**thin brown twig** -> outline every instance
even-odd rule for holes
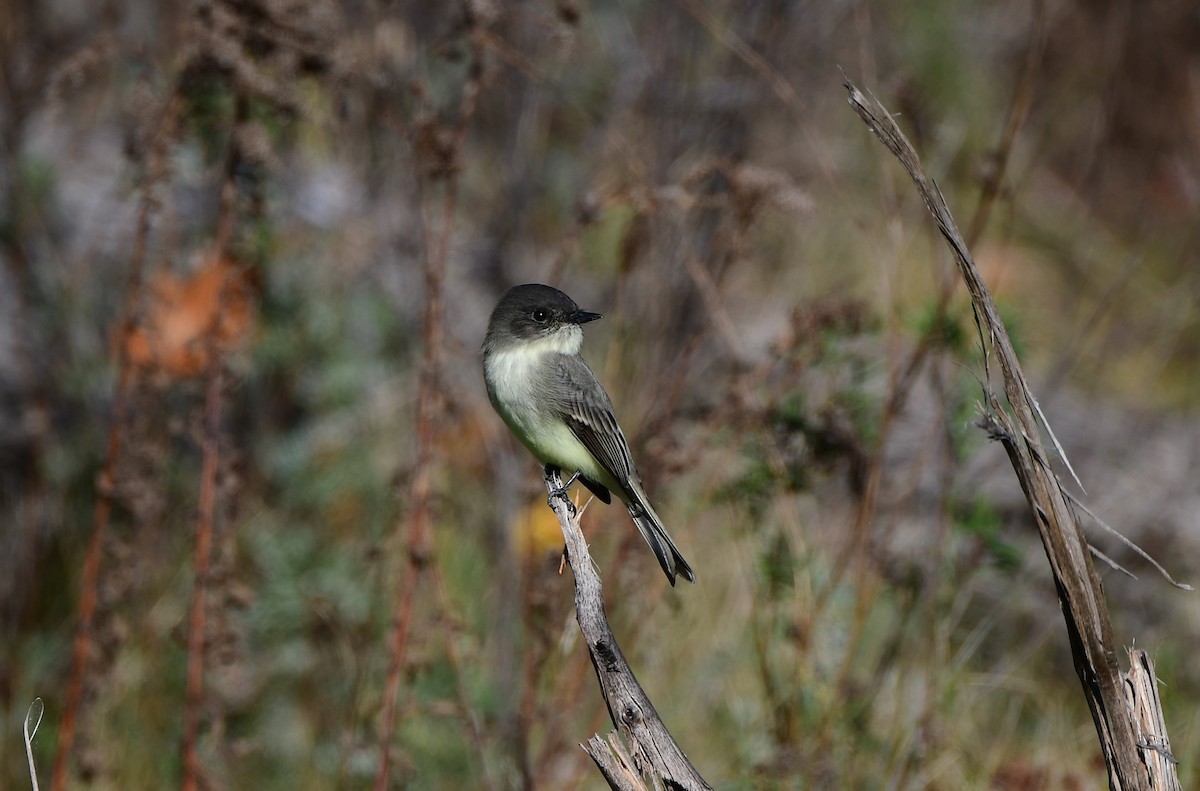
[[[380,760],[374,785],[375,791],[385,791],[389,785],[391,766],[391,744],[394,733],[401,675],[406,662],[414,599],[418,581],[430,559],[431,552],[429,535],[431,478],[431,470],[434,454],[435,417],[442,308],[442,273],[439,269],[440,257],[426,245],[424,264],[426,301],[423,325],[424,352],[419,374],[416,420],[417,426],[417,453],[411,493],[412,507],[406,538],[407,547],[405,573],[398,593],[391,640],[389,665],[385,681],[380,746]],[[447,187],[446,201],[451,203],[455,194],[451,183]],[[422,209],[422,227],[427,229],[427,222]]]
[[[903,411],[914,386],[926,365],[940,347],[940,329],[950,310],[951,301],[957,282],[952,276],[943,279],[934,310],[934,317],[892,383],[884,407],[874,452],[870,455],[863,488],[849,536],[836,558],[829,581],[817,595],[813,610],[821,613],[853,561],[857,578],[854,619],[846,655],[854,655],[865,630],[870,607],[879,583],[878,578],[868,577],[870,530],[874,520],[884,467],[885,453],[896,420]],[[1045,44],[1044,10],[1040,0],[1035,0],[1032,38],[1019,82],[1009,109],[1007,122],[996,152],[994,168],[985,182],[971,224],[967,245],[974,245],[985,229],[1011,157],[1011,152],[1027,117]],[[849,682],[853,665],[844,663],[837,686],[843,689]]]
[[[786,107],[801,126],[800,134],[811,151],[815,164],[833,193],[849,206],[852,202],[844,192],[843,181],[837,174],[834,159],[824,140],[806,116],[798,94],[785,75],[773,65],[741,36],[695,0],[676,0],[683,10],[695,19],[720,44],[729,50],[761,79]]]
[[[1125,684],[1115,658],[1116,643],[1100,579],[1092,563],[1085,536],[1063,488],[1052,468],[1041,434],[1043,428],[1051,442],[1054,435],[1038,407],[997,308],[939,189],[925,173],[918,156],[892,117],[877,100],[867,98],[848,78],[844,80],[851,106],[876,137],[894,154],[908,173],[945,241],[953,251],[960,276],[970,292],[985,368],[983,391],[987,411],[980,425],[1004,447],[1030,507],[1048,559],[1061,606],[1076,671],[1087,700],[1107,769],[1110,788],[1122,791],[1151,787],[1141,746],[1136,739],[1125,694]],[[1006,399],[1012,413],[1006,410],[985,377],[993,353],[999,365]]]
[[[199,485],[199,500],[193,564],[193,587],[190,605],[188,637],[184,729],[181,752],[184,773],[181,783],[182,791],[195,791],[199,783],[200,767],[196,744],[199,732],[200,711],[203,706],[203,685],[206,642],[206,609],[211,560],[213,524],[216,504],[216,481],[219,457],[219,433],[223,358],[214,339],[221,319],[224,296],[224,285],[206,334],[209,357],[202,435],[202,463]],[[236,175],[242,157],[236,134],[247,116],[248,106],[245,97],[238,95],[236,102],[233,130],[223,171],[215,233],[214,260],[222,261],[236,225],[238,195]]]
[[[535,788],[547,786],[558,761],[572,743],[561,716],[562,708],[551,705],[550,710],[555,727],[547,730],[546,738],[534,763]],[[578,700],[587,677],[587,659],[581,654],[572,654],[558,672],[559,679],[549,696],[553,701],[566,700]],[[601,721],[602,713],[597,711],[594,719],[598,728]],[[577,756],[577,767],[587,768],[586,762]]]
[[[396,702],[398,695],[401,674],[406,658],[414,595],[421,562],[410,549],[407,566],[407,571],[397,595],[397,606],[393,621],[392,637],[390,645],[390,660],[385,683],[384,693],[381,736],[381,754],[374,787],[377,791],[388,789],[391,769],[391,753],[390,744],[395,725]]]
[[[731,318],[722,301],[718,286],[700,260],[693,255],[685,255],[683,263],[685,268],[701,296],[705,307],[711,319],[711,324],[725,345],[730,356],[738,363],[744,363],[747,357],[744,345]]]
[[[1003,134],[994,155],[994,164],[984,181],[975,212],[965,238],[969,246],[974,246],[978,242],[990,218],[991,210],[1000,192],[1016,140],[1028,117],[1032,105],[1041,63],[1048,39],[1044,0],[1033,0],[1033,18],[1029,45],[1023,65],[1021,75],[1010,105]],[[951,277],[950,284],[955,282]]]
[[[798,95],[785,76],[729,27],[717,19],[713,13],[694,0],[676,0],[682,8],[708,30],[711,35],[731,51],[758,75],[771,89],[780,100],[796,113],[803,108]]]
[[[1022,69],[1022,73],[1010,105],[1004,130],[994,155],[994,165],[984,182],[966,238],[967,245],[972,247],[977,244],[987,226],[991,211],[1000,192],[1016,141],[1028,117],[1036,86],[1036,80],[1047,40],[1044,5],[1043,0],[1033,0],[1034,15],[1031,41]],[[933,350],[942,322],[948,314],[950,301],[958,281],[954,277],[946,277],[943,282],[934,311],[934,317],[906,366],[893,398],[897,408],[903,405],[914,381],[929,354]]]
[[[216,497],[216,481],[219,456],[219,426],[221,406],[222,358],[213,348],[205,398],[203,435],[203,458],[200,478],[199,503],[194,554],[194,582],[190,605],[182,756],[184,773],[181,785],[182,791],[193,791],[197,788],[200,769],[196,747],[203,696],[203,675],[205,652],[206,604]]]
[[[402,671],[406,663],[414,599],[418,581],[431,559],[432,553],[429,530],[433,463],[434,459],[443,330],[444,274],[452,237],[457,203],[457,178],[453,171],[446,179],[439,236],[435,244],[431,244],[431,225],[424,211],[423,177],[417,179],[424,248],[423,271],[426,299],[422,331],[424,350],[419,373],[417,405],[417,455],[412,487],[412,509],[407,532],[406,572],[398,593],[391,642],[389,664],[385,680],[380,742],[380,756],[374,785],[375,791],[385,791],[389,784],[392,764],[391,745],[395,730],[397,706]],[[460,157],[467,130],[476,109],[483,68],[481,35],[474,16],[468,15],[469,34],[475,59],[460,101],[458,122],[454,132],[451,150],[456,158]]]
[[[885,402],[875,451],[870,458],[863,493],[849,537],[837,557],[828,583],[817,597],[816,610],[821,611],[826,601],[840,583],[851,558],[865,558],[864,546],[865,536],[873,517],[886,448],[895,420],[903,410],[914,385],[930,357],[938,348],[940,341],[940,328],[948,313],[957,281],[950,276],[943,281],[934,310],[934,317],[901,368],[899,376],[894,379]],[[1035,0],[1031,42],[1019,82],[1010,106],[1005,127],[996,151],[994,168],[985,182],[970,227],[967,245],[975,245],[985,229],[1011,157],[1011,152],[1027,117],[1046,40],[1043,2]]]
[[[122,450],[122,432],[125,422],[134,372],[124,340],[136,327],[152,220],[158,206],[156,188],[165,171],[167,150],[175,132],[182,101],[181,93],[176,92],[164,104],[151,137],[142,197],[139,206],[129,276],[116,344],[117,381],[114,390],[111,419],[104,461],[97,478],[92,534],[85,555],[79,601],[79,617],[73,641],[71,671],[59,734],[51,783],[51,791],[62,791],[66,787],[77,722],[88,670],[102,556],[113,505],[117,464]]]
[[[600,116],[579,100],[576,92],[565,88],[561,80],[552,76],[493,31],[484,29],[477,29],[472,36],[473,45],[477,45],[477,53],[487,50],[526,78],[548,88],[570,108],[580,113],[592,123],[600,122]],[[637,148],[622,130],[613,128],[610,132],[614,147],[621,155],[639,183],[645,184],[649,183],[648,169]]]
[[[468,690],[466,686],[463,657],[455,638],[461,630],[461,620],[452,614],[449,600],[443,576],[437,563],[430,563],[427,570],[436,592],[438,606],[444,619],[451,622],[450,627],[444,630],[447,656],[455,674],[456,683],[455,688],[462,719],[465,723],[468,738],[479,759],[483,784],[488,790],[496,788],[488,768],[485,751],[483,729],[478,717],[471,706]]]
[[[521,671],[521,696],[516,717],[516,758],[520,781],[520,788],[524,791],[532,791],[535,787],[534,772],[531,760],[532,754],[531,735],[538,711],[536,689],[536,683],[543,666],[543,658],[548,652],[543,644],[535,643],[532,647],[525,650]],[[528,581],[532,575],[526,575],[522,605],[524,622],[529,623],[529,588]]]

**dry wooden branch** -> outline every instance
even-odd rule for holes
[[[593,760],[611,788],[621,791],[648,791],[647,786],[633,764],[628,752],[618,734],[611,732],[608,743],[598,735],[593,735],[583,748]]]
[[[66,788],[73,750],[77,718],[83,702],[90,657],[93,651],[92,638],[102,557],[113,506],[117,464],[122,452],[123,432],[134,375],[126,343],[117,343],[117,381],[114,391],[104,462],[98,475],[92,532],[85,555],[79,597],[79,616],[73,641],[71,669],[51,779],[51,791],[62,791]],[[119,326],[121,341],[135,328],[153,218],[158,210],[157,187],[167,169],[167,155],[175,134],[182,106],[182,96],[177,90],[165,103],[156,122],[141,184],[142,194],[139,204],[129,276]]]
[[[1172,754],[1164,720],[1152,661],[1146,652],[1138,649],[1129,649],[1130,668],[1125,677],[1129,708],[1132,713],[1138,747],[1142,750],[1148,773],[1151,788],[1166,791],[1182,791],[1176,768],[1178,762]]]
[[[1100,579],[1093,567],[1086,539],[1049,460],[1040,432],[1043,426],[1061,457],[1065,458],[1030,389],[998,311],[938,187],[925,175],[917,154],[885,108],[877,100],[869,99],[848,79],[844,80],[851,106],[909,173],[939,230],[954,252],[961,276],[969,291],[984,354],[986,415],[981,423],[990,436],[1003,444],[1033,512],[1058,591],[1076,669],[1095,724],[1108,771],[1110,789],[1116,791],[1155,788],[1145,769],[1158,748],[1140,745],[1126,696],[1125,679],[1118,667],[1115,642]],[[1005,394],[1013,413],[1008,414],[989,385],[988,363],[993,352],[999,361]]]
[[[651,701],[637,681],[622,653],[605,616],[601,579],[592,561],[573,506],[565,498],[555,495],[562,490],[563,483],[558,472],[547,470],[545,481],[550,496],[549,504],[558,518],[566,543],[567,558],[575,580],[575,601],[577,617],[611,720],[631,746],[632,756],[626,755],[616,737],[609,744],[595,736],[584,748],[597,764],[611,787],[620,791],[641,791],[646,785],[633,783],[638,774],[651,779],[655,788],[663,787],[687,791],[711,788],[691,763],[663,724]]]

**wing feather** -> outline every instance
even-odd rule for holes
[[[640,532],[654,552],[661,567],[673,586],[678,573],[691,582],[695,582],[696,576],[667,533],[659,518],[645,498],[640,477],[634,465],[628,444],[616,420],[610,399],[587,364],[578,356],[559,355],[554,365],[554,384],[550,398],[561,418],[609,476],[621,488],[619,492]]]
[[[556,384],[554,395],[555,406],[566,424],[606,472],[625,489],[625,495],[630,495],[629,482],[639,480],[628,444],[617,422],[610,399],[590,368],[577,356],[561,355],[555,364]]]

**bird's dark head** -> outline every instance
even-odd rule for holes
[[[501,351],[517,344],[534,344],[531,348],[564,353],[577,353],[582,340],[582,331],[580,325],[601,318],[600,314],[584,311],[565,293],[552,287],[540,284],[526,284],[511,288],[503,295],[492,313],[484,346],[484,351]]]

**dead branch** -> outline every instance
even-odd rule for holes
[[[140,200],[129,277],[119,326],[121,342],[117,346],[117,382],[114,390],[112,413],[103,465],[97,479],[92,534],[86,551],[79,597],[79,617],[74,636],[70,674],[51,780],[52,791],[62,791],[66,786],[78,715],[88,671],[101,561],[113,504],[117,463],[121,455],[124,426],[134,371],[124,339],[135,329],[152,222],[158,207],[157,186],[167,167],[167,152],[174,137],[182,103],[180,92],[175,92],[163,106],[152,135]]]
[[[475,113],[482,77],[482,28],[473,16],[467,15],[468,34],[475,59],[460,98],[458,119],[444,152],[449,166],[432,174],[446,177],[439,236],[434,240],[423,197],[425,175],[418,174],[417,181],[424,252],[422,264],[426,296],[422,332],[424,351],[418,376],[417,413],[417,457],[412,486],[412,509],[405,538],[407,546],[407,567],[398,593],[391,637],[389,664],[385,680],[380,739],[380,756],[374,783],[376,791],[389,788],[392,761],[391,745],[395,730],[400,681],[406,661],[414,598],[421,575],[428,570],[433,576],[441,608],[446,612],[448,605],[438,571],[432,564],[432,541],[430,533],[432,486],[432,468],[435,457],[435,431],[439,413],[443,328],[444,278],[458,203],[457,165],[469,125]],[[481,733],[469,710],[461,682],[463,673],[457,672],[459,695],[468,735],[479,756],[484,787],[493,787],[483,754]],[[457,671],[461,670],[461,661],[450,637],[446,648]],[[429,167],[418,158],[417,167]]]
[[[194,557],[194,582],[190,605],[186,677],[186,699],[184,713],[184,732],[181,752],[184,772],[181,789],[193,791],[198,787],[201,770],[196,745],[198,739],[200,712],[203,702],[203,674],[205,651],[206,609],[216,495],[216,482],[218,461],[221,381],[221,358],[214,353],[206,389],[202,438],[203,451]]]
[[[211,561],[213,525],[216,506],[216,484],[218,464],[223,359],[214,342],[225,302],[223,286],[206,336],[208,340],[209,365],[201,435],[202,463],[199,484],[199,499],[194,551],[193,586],[190,604],[185,685],[184,730],[181,752],[184,773],[180,788],[193,791],[198,787],[201,770],[196,744],[199,733],[200,712],[203,705],[204,664],[206,651],[206,610]],[[225,257],[237,218],[236,206],[238,193],[236,174],[243,159],[236,132],[247,121],[248,105],[245,96],[238,94],[230,146],[226,156],[215,235],[214,259],[221,262]]]
[[[390,643],[390,656],[385,681],[380,739],[380,756],[374,786],[377,791],[389,788],[392,761],[391,744],[395,729],[400,682],[406,662],[414,599],[420,581],[429,564],[432,552],[429,531],[435,425],[437,406],[437,381],[440,354],[442,315],[442,268],[445,262],[427,246],[424,261],[424,274],[427,293],[423,325],[424,353],[419,373],[416,422],[417,456],[412,485],[412,506],[406,532],[406,566],[397,596]],[[453,205],[455,192],[447,192],[446,202]]]
[[[1093,566],[1086,539],[1049,460],[1040,432],[1043,425],[1061,457],[1065,458],[1028,385],[996,305],[937,186],[926,175],[915,151],[888,112],[877,100],[867,98],[847,77],[844,81],[852,108],[905,168],[955,256],[961,276],[969,290],[984,357],[984,387],[989,435],[1003,444],[1033,512],[1058,591],[1076,669],[1095,724],[1108,771],[1110,789],[1117,791],[1154,788],[1145,767],[1155,749],[1138,743],[1126,695],[1125,680],[1116,662],[1116,644],[1100,580]],[[988,384],[988,362],[993,352],[999,361],[1006,398],[1013,411],[1010,416]]]
[[[593,735],[586,745],[581,745],[594,762],[611,788],[621,791],[648,791],[647,786],[637,771],[630,756],[619,736],[612,732],[607,743],[598,735]]]
[[[563,483],[557,471],[548,471],[544,480],[550,495],[549,504],[558,518],[566,543],[566,553],[575,581],[575,601],[577,617],[611,720],[632,748],[632,759],[596,737],[584,748],[597,764],[612,788],[621,791],[647,788],[629,783],[631,766],[642,776],[652,778],[654,786],[682,789],[711,789],[669,733],[649,698],[639,684],[621,651],[605,615],[601,580],[591,558],[574,509],[567,500],[554,494],[562,490]]]
[[[1132,713],[1137,744],[1142,750],[1150,780],[1150,787],[1157,790],[1170,791],[1182,791],[1176,768],[1179,763],[1172,754],[1164,720],[1152,661],[1146,652],[1138,649],[1129,649],[1130,668],[1125,677],[1129,708]]]

